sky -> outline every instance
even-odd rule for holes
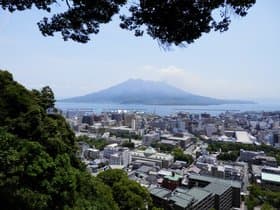
[[[256,4],[249,10],[249,14],[245,18],[233,17],[231,27],[226,33],[213,32],[205,35],[194,43],[185,47],[174,47],[167,51],[162,49],[157,42],[148,36],[140,37],[134,37],[133,33],[120,29],[116,20],[101,26],[100,34],[91,36],[91,41],[86,44],[81,44],[70,41],[64,42],[59,33],[54,37],[43,37],[35,24],[47,14],[36,10],[11,14],[0,9],[0,69],[8,70],[13,74],[15,79],[27,87],[39,89],[44,86],[49,85],[54,91],[57,98],[62,98],[82,95],[109,87],[131,78],[138,78],[148,80],[163,81],[189,92],[206,96],[230,99],[244,99],[280,101],[280,15],[279,11],[280,5],[280,0],[258,0]]]

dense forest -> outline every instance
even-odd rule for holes
[[[62,116],[53,112],[47,112],[47,110],[54,109],[54,95],[52,91],[49,87],[45,87],[40,90],[28,90],[14,80],[12,76],[9,72],[0,70],[0,209],[22,209],[30,210],[34,209],[38,210],[49,209],[93,209],[97,210],[138,209],[146,209],[146,207],[151,207],[151,200],[148,192],[137,183],[129,180],[126,174],[119,171],[112,170],[106,171],[106,176],[93,177],[87,172],[85,167],[76,156],[77,150],[76,139],[74,134]]]

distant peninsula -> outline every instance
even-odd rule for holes
[[[95,103],[103,103],[126,104],[132,104],[155,105],[210,105],[233,104],[252,104],[256,103],[251,101],[237,100],[231,100],[219,99],[197,95],[190,93],[170,85],[164,82],[153,81],[137,79],[130,79],[126,81],[106,89],[96,92],[81,96],[59,100],[65,102],[72,102]]]

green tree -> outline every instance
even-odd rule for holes
[[[191,155],[185,154],[184,155],[184,151],[180,148],[175,148],[172,152],[173,156],[174,154],[174,159],[176,160],[185,161],[190,165],[192,162],[193,164],[193,157]]]
[[[239,156],[239,151],[229,151],[231,152],[222,153],[217,156],[217,157],[219,160],[228,161],[236,161],[236,160]]]
[[[105,139],[99,138],[97,139],[88,137],[88,136],[83,135],[81,136],[80,136],[76,139],[79,141],[85,142],[86,143],[90,145],[91,146],[95,147],[96,149],[103,150],[105,146],[109,144],[107,140]]]
[[[152,210],[165,210],[163,208],[153,207],[152,206]]]
[[[270,204],[266,203],[264,203],[261,208],[261,210],[274,210],[274,209]]]
[[[41,93],[41,101],[43,108],[47,109],[48,108],[54,108],[55,101],[54,94],[52,90],[49,86],[46,86],[42,88]]]
[[[135,144],[133,142],[129,141],[124,141],[122,144],[123,147],[127,147],[131,149],[135,148]]]
[[[10,12],[27,10],[35,7],[35,8],[49,12],[55,11],[54,5],[64,5],[61,12],[55,14],[50,18],[44,17],[38,24],[39,28],[44,36],[53,36],[55,32],[60,32],[64,40],[69,40],[69,39],[83,43],[89,42],[89,34],[98,34],[101,24],[109,23],[114,15],[120,13],[119,16],[121,21],[120,27],[134,32],[135,36],[142,36],[145,32],[153,38],[160,42],[161,44],[168,45],[172,44],[179,45],[186,43],[191,43],[202,36],[202,34],[207,33],[213,30],[223,32],[227,30],[230,24],[232,14],[243,17],[256,1],[254,0],[217,0],[213,1],[197,0],[186,0],[188,1],[176,0],[171,1],[165,0],[156,0],[152,1],[146,0],[142,0],[134,2],[123,0],[101,0],[97,1],[85,0],[59,0],[6,0],[0,2],[0,7]]]
[[[151,198],[148,191],[144,188],[140,186],[141,185],[136,182],[128,179],[121,179],[121,180],[113,185],[112,189],[115,201],[117,201],[121,210],[146,210],[147,206],[151,206],[152,202]]]
[[[30,91],[14,81],[12,75],[6,71],[0,71],[0,180],[0,209],[42,210],[53,209],[78,209],[115,210],[119,209],[117,204],[113,199],[111,188],[106,185],[98,179],[93,177],[86,171],[84,166],[76,156],[77,147],[74,134],[62,116],[58,115],[48,115],[40,100],[36,91]]]
[[[118,204],[119,208],[122,210],[142,210],[147,209],[148,205],[150,208],[152,204],[152,201],[149,192],[139,184],[135,181],[129,180],[127,175],[124,171],[115,169],[113,170],[111,169],[98,174],[98,178],[100,179],[106,184],[111,187],[113,193],[114,199]]]
[[[249,187],[250,194],[247,197],[245,201],[246,204],[249,210],[254,210],[252,209],[256,206],[262,205],[264,209],[275,208],[279,208],[280,204],[280,192],[276,191],[273,191],[268,188],[265,188],[257,185],[253,185]],[[270,206],[267,205],[269,204]]]
[[[172,150],[174,149],[174,146],[173,145],[158,143],[160,142],[155,142],[150,145],[155,148],[156,148],[160,151],[169,153],[173,151]]]
[[[40,91],[33,89],[32,92],[33,94],[36,98],[38,104],[45,110],[49,108],[54,108],[55,103],[55,99],[54,94],[52,90],[49,86],[46,86],[42,88],[41,91]]]
[[[280,163],[280,150],[271,146],[263,144],[262,145],[246,144],[239,143],[225,142],[210,141],[208,145],[207,150],[210,152],[217,152],[221,150],[222,153],[226,153],[231,152],[235,155],[239,154],[240,149],[255,151],[263,151],[268,155],[275,157],[279,165]]]
[[[126,179],[127,178],[127,174],[122,170],[118,169],[113,169],[115,170],[109,169],[111,170],[107,170],[99,174],[98,175],[97,177],[102,180],[102,182],[109,186],[113,186],[114,184],[118,182],[122,179]]]
[[[30,209],[85,209],[89,206],[99,209],[118,209],[117,204],[114,202],[110,188],[94,178],[86,172],[72,166],[68,154],[58,154],[54,159],[46,152],[44,147],[37,142],[16,138],[16,137],[1,130],[0,133],[0,169],[1,173],[0,180],[0,205],[1,209]]]

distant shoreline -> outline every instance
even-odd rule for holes
[[[264,104],[260,103],[256,104],[237,104],[209,105],[208,106],[202,105],[154,105],[132,104],[122,104],[102,103],[104,104],[98,103],[89,103],[65,102],[57,101],[56,104],[57,108],[61,109],[64,111],[70,110],[74,110],[87,111],[96,113],[107,112],[117,110],[123,110],[150,113],[154,113],[161,116],[168,115],[180,112],[187,112],[196,114],[203,113],[208,113],[212,115],[218,115],[227,111],[232,112],[260,112],[267,111],[265,112],[274,111],[280,111],[280,104]]]
[[[98,104],[103,105],[101,104],[106,104],[123,105],[134,105],[138,106],[138,105],[157,106],[210,106],[229,105],[234,105],[253,104],[259,104],[256,102],[247,101],[249,102],[243,102],[237,103],[239,102],[233,103],[212,103],[207,104],[203,103],[141,103],[143,102],[135,103],[116,103],[108,101],[109,102],[98,102],[80,101],[72,101],[65,99],[59,99],[61,100],[57,100],[57,102],[64,103],[77,103],[94,104]]]

